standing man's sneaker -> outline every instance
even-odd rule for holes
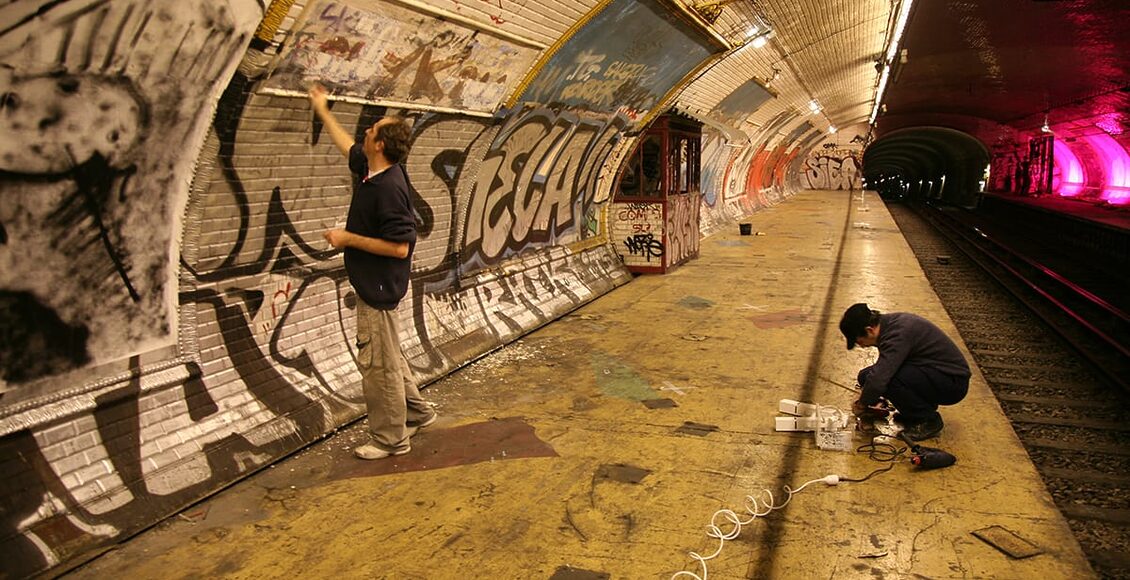
[[[433,410],[432,415],[426,419],[418,422],[410,421],[405,422],[410,437],[415,435],[418,431],[435,423],[438,419],[438,413]]]
[[[900,422],[903,427],[903,431],[911,440],[918,441],[935,437],[943,430],[944,423],[940,414],[936,410],[933,414],[920,419],[915,419],[903,418]]]
[[[438,414],[433,410],[432,414],[426,419],[422,421],[417,422],[411,421],[406,421],[406,426],[412,428],[416,428],[421,429],[430,426],[438,420]]]
[[[368,460],[375,460],[382,459],[393,456],[405,455],[411,451],[410,446],[403,449],[390,452],[382,449],[370,443],[358,447],[354,449],[355,456],[361,459]]]

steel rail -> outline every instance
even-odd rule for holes
[[[1023,262],[1040,272],[1056,274],[1051,279],[1059,282],[1081,300],[1097,307],[1124,324],[1128,321],[1126,314],[1116,307],[1087,291],[1045,266],[1023,256],[1000,241],[977,228],[971,228],[978,234],[975,239],[969,234],[970,226],[932,206],[930,213],[920,212],[926,220],[936,226],[945,228],[977,250],[977,255],[959,244],[959,249],[1024,303],[1039,317],[1070,343],[1077,346],[1071,336],[1066,334],[1059,324],[1028,298],[1013,290],[1003,277],[984,264],[986,258],[996,266],[1006,271],[1018,282],[1030,289],[1124,358],[1130,359],[1130,349],[1081,314],[997,255],[985,248],[983,244],[990,244],[995,248],[1017,258],[1024,258]],[[1087,349],[1077,348],[1079,353],[1123,389],[1130,390],[1127,379],[1109,367],[1108,363]]]

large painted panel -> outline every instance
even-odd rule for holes
[[[740,130],[743,120],[749,117],[759,109],[765,103],[774,98],[773,94],[754,79],[750,79],[738,87],[726,97],[710,112],[710,116],[718,121]]]
[[[537,56],[537,50],[455,22],[441,20],[396,4],[374,0],[324,2],[314,6],[283,56],[281,63],[265,85],[270,88],[304,92],[312,81],[321,82],[334,93],[369,100],[382,100],[486,112],[492,112],[508,94]]]
[[[552,55],[518,99],[518,103],[558,105],[580,110],[621,115],[635,123],[641,122],[669,91],[720,48],[703,30],[683,19],[676,9],[659,0],[612,0]]]
[[[82,383],[128,373],[139,365],[176,355],[175,242],[195,160],[216,98],[240,58],[263,11],[258,0],[55,1],[16,0],[2,6],[5,23],[0,31],[0,92],[3,96],[0,148],[0,304],[0,389],[3,407],[73,388],[77,372]]]

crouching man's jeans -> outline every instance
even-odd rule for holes
[[[930,416],[937,411],[938,405],[953,405],[964,399],[968,392],[969,377],[961,377],[945,374],[931,367],[912,366],[903,364],[891,379],[883,396],[896,408],[904,421],[911,422]],[[873,367],[866,367],[859,372],[858,379],[860,385],[864,384]]]

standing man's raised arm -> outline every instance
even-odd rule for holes
[[[322,120],[334,143],[348,160],[350,150],[355,141],[344,129],[330,110],[328,105],[326,89],[315,82],[309,90],[308,96],[313,110],[318,118]]]

